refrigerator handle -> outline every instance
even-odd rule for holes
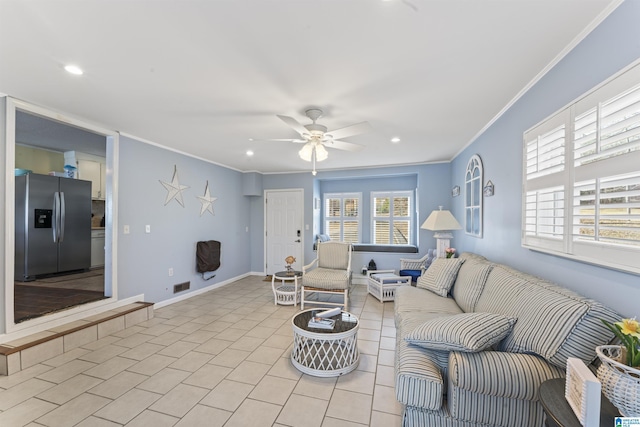
[[[53,236],[53,240],[56,244],[58,241],[59,217],[60,203],[59,192],[54,193],[53,209],[52,228]]]
[[[59,228],[60,226],[59,238],[59,242],[63,242],[64,241],[65,229],[66,214],[65,203],[65,199],[64,192],[60,192],[60,221]]]

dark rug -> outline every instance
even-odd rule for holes
[[[51,313],[79,305],[100,300],[105,298],[104,292],[78,289],[51,288],[45,287],[16,284],[14,288],[14,318],[16,323],[35,318]]]

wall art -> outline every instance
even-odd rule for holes
[[[201,204],[200,217],[207,211],[214,215],[213,202],[218,199],[215,197],[211,197],[209,188],[208,181],[206,181],[205,191],[203,196],[196,196],[199,200]]]
[[[174,165],[174,171],[172,179],[173,180],[169,183],[160,180],[159,182],[164,186],[167,191],[167,194],[164,205],[166,206],[171,200],[176,200],[184,208],[184,202],[182,192],[190,187],[182,185],[179,182],[178,174],[176,165]]]
[[[486,184],[483,189],[483,193],[485,197],[490,197],[494,195],[494,185],[490,179]]]

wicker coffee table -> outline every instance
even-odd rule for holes
[[[344,311],[340,314],[332,317],[336,322],[333,329],[327,329],[309,328],[308,321],[317,313],[326,309],[312,309],[300,312],[292,318],[292,324],[294,336],[293,347],[291,355],[291,360],[294,366],[302,372],[313,376],[324,377],[340,376],[350,372],[357,368],[359,361],[359,352],[357,346],[357,333],[359,326],[359,322],[356,316]]]

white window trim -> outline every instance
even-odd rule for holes
[[[375,224],[376,220],[383,221],[389,221],[390,225],[390,230],[393,230],[393,226],[394,220],[409,221],[409,226],[408,241],[405,245],[413,245],[414,238],[413,219],[414,203],[415,203],[413,191],[405,190],[400,191],[374,191],[370,193],[371,205],[371,222],[370,227],[371,239],[372,245],[375,240]],[[393,212],[393,201],[394,197],[408,197],[409,201],[409,215],[406,217],[394,217]],[[379,217],[375,215],[375,198],[389,197],[390,201],[390,212],[388,217]],[[401,245],[393,243],[392,232],[390,234],[390,242],[383,244],[378,243],[378,245]]]
[[[353,243],[361,243],[362,237],[362,193],[349,192],[347,193],[327,193],[323,194],[323,218],[322,229],[325,234],[329,234],[329,230],[327,228],[327,221],[340,221],[340,240],[344,242],[344,221],[357,221],[358,225],[358,241]],[[341,199],[341,217],[331,217],[327,216],[327,199]],[[351,198],[358,199],[358,216],[344,216],[344,199],[353,199]]]
[[[482,238],[483,234],[483,166],[481,158],[476,154],[471,157],[467,165],[465,172],[465,231],[467,235]],[[477,224],[474,223],[474,217],[473,213],[476,209],[478,212]],[[474,169],[479,171],[479,177],[474,177]],[[475,200],[474,194],[477,194],[479,200]]]
[[[574,142],[575,118],[621,94],[640,85],[640,60],[525,132],[523,136],[523,166],[522,225],[521,244],[526,248],[600,266],[633,273],[640,274],[640,266],[637,261],[640,256],[640,246],[596,240],[586,241],[574,235],[574,205],[575,191],[579,184],[588,180],[606,180],[611,177],[630,173],[637,174],[640,169],[640,151],[631,151],[614,157],[598,160],[588,164],[579,164],[574,158],[575,151]],[[558,218],[562,233],[555,236],[547,237],[539,235],[538,229],[527,231],[527,195],[539,190],[544,190],[553,187],[561,187],[563,218]],[[565,129],[564,156],[561,165],[546,174],[542,173],[527,180],[527,153],[528,143],[552,129],[564,124]],[[535,211],[536,218],[530,221],[540,227],[540,218],[537,209],[529,209],[529,219]],[[598,197],[606,198],[606,194],[597,192]],[[599,122],[596,131],[599,139]],[[600,214],[596,208],[595,218]],[[594,227],[600,227],[596,220]]]

